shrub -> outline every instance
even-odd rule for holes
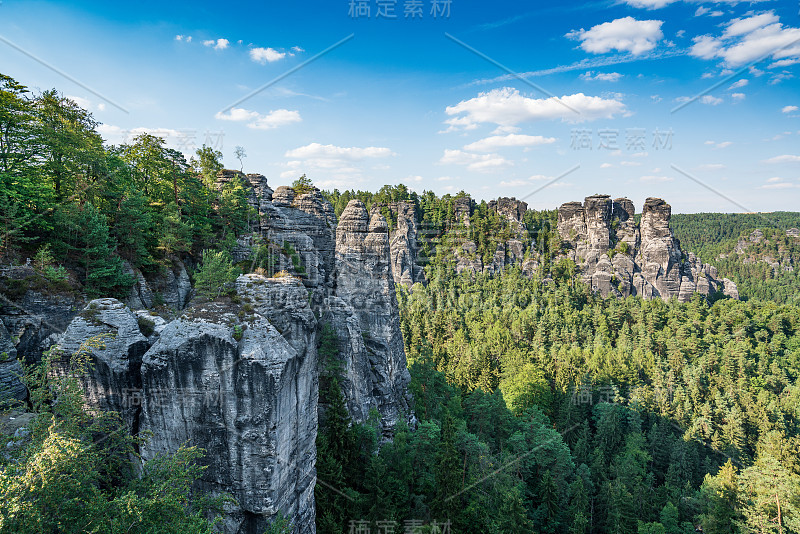
[[[203,263],[195,276],[195,287],[199,295],[211,298],[215,298],[226,293],[232,293],[233,289],[233,284],[240,272],[232,263],[229,255],[223,251],[204,250],[203,255]]]

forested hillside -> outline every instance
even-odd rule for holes
[[[800,530],[800,426],[800,388],[800,307],[724,299],[711,306],[699,296],[687,304],[638,299],[599,299],[566,273],[547,284],[512,269],[497,277],[457,275],[442,267],[429,269],[429,286],[399,292],[403,332],[412,375],[419,427],[414,433],[400,428],[394,442],[377,450],[374,431],[355,429],[348,442],[336,441],[344,422],[331,417],[321,435],[320,477],[337,475],[351,502],[318,486],[320,511],[327,513],[319,532],[346,532],[346,514],[335,515],[340,506],[356,506],[365,521],[421,519],[432,521],[451,519],[454,532],[496,532],[667,533],[778,532],[778,504],[784,533]],[[357,466],[369,465],[365,475]]]
[[[250,212],[243,187],[235,181],[216,187],[222,154],[205,146],[188,163],[180,152],[166,147],[163,138],[141,134],[125,145],[105,146],[91,114],[53,89],[34,96],[24,85],[0,73],[0,257],[5,264],[36,258],[37,265],[52,284],[64,283],[93,296],[126,296],[133,281],[123,268],[123,260],[147,273],[159,270],[174,255],[191,253],[197,256],[203,249],[230,249],[237,233],[246,229]]]
[[[716,266],[722,276],[729,277],[737,284],[741,298],[768,300],[784,303],[797,303],[800,293],[800,273],[797,266],[800,259],[800,233],[791,230],[800,228],[800,213],[790,212],[775,212],[760,214],[725,214],[709,213],[673,215],[672,224],[675,234],[685,249],[695,253],[703,260]]]

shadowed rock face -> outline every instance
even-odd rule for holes
[[[644,204],[640,226],[634,222],[634,208],[630,199],[622,198],[612,201],[607,195],[594,195],[585,199],[584,203],[571,202],[561,205],[558,214],[558,230],[563,240],[570,245],[569,257],[578,263],[584,281],[604,295],[639,295],[645,298],[661,297],[665,300],[674,297],[687,302],[695,292],[706,295],[721,290],[728,296],[738,299],[738,292],[734,283],[726,279],[718,280],[715,268],[702,262],[691,253],[686,259],[670,228],[671,208],[663,199],[648,198]]]

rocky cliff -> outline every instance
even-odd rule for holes
[[[389,203],[389,208],[396,217],[396,226],[390,234],[390,248],[391,270],[395,284],[410,287],[415,283],[426,281],[422,265],[422,259],[419,255],[419,245],[418,240],[420,231],[414,204],[406,202]]]
[[[738,298],[737,286],[728,279],[719,279],[715,268],[700,261],[695,255],[682,251],[670,228],[671,206],[661,199],[648,198],[643,207],[640,224],[635,223],[633,203],[628,199],[622,198],[613,200],[607,195],[593,195],[580,202],[565,203],[558,209],[558,232],[568,248],[567,256],[575,261],[585,282],[604,295],[638,295],[644,298],[676,298],[687,302],[695,292],[707,295],[720,291],[733,298]]]
[[[315,441],[318,425],[318,340],[324,325],[329,325],[338,337],[344,399],[354,421],[363,422],[376,410],[387,438],[400,418],[411,417],[407,388],[409,382],[394,284],[422,280],[416,256],[416,222],[410,205],[394,204],[399,223],[390,237],[386,220],[379,214],[369,215],[361,202],[352,202],[338,222],[330,203],[315,189],[300,195],[289,187],[270,188],[262,175],[223,171],[217,186],[243,186],[255,214],[248,234],[240,236],[233,258],[254,273],[238,277],[234,299],[194,300],[190,282],[191,258],[173,258],[162,271],[146,275],[130,268],[135,284],[126,302],[101,298],[85,305],[78,300],[19,290],[18,302],[3,307],[0,334],[0,385],[6,398],[24,399],[26,391],[15,375],[20,369],[14,355],[36,360],[55,341],[62,356],[57,372],[65,372],[69,357],[89,339],[103,339],[105,344],[89,347],[92,366],[83,383],[86,403],[91,410],[117,410],[132,433],[148,432],[152,436],[140,452],[145,459],[174,451],[186,442],[206,449],[206,470],[197,485],[200,491],[232,494],[238,504],[229,508],[223,529],[227,533],[263,533],[278,511],[292,518],[296,532],[314,532]]]

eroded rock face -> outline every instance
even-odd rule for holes
[[[595,195],[586,198],[584,203],[571,202],[561,205],[558,214],[558,229],[561,239],[570,245],[569,257],[578,264],[583,280],[603,295],[638,295],[648,299],[658,297],[665,299],[675,297],[682,301],[689,301],[694,293],[709,295],[720,290],[729,297],[738,298],[738,292],[734,283],[729,280],[718,280],[716,268],[702,262],[692,254],[685,255],[670,230],[671,206],[661,199],[649,197],[644,204],[640,225],[635,224],[633,203],[624,197],[612,201],[608,195]]]
[[[162,303],[176,310],[181,310],[188,304],[192,290],[191,281],[185,263],[178,258],[172,257],[168,267],[164,267],[158,272],[145,278],[141,271],[132,267],[125,261],[124,270],[135,280],[130,293],[125,303],[133,309],[145,309],[150,308],[157,304],[157,294]]]
[[[92,300],[78,316],[74,318],[60,338],[57,349],[60,354],[60,367],[55,368],[57,373],[66,371],[72,356],[86,349],[91,355],[88,375],[83,384],[86,403],[92,409],[118,412],[132,433],[138,432],[138,414],[140,408],[137,395],[141,387],[141,373],[142,358],[148,347],[148,341],[141,333],[136,315],[120,301],[110,298]]]
[[[256,310],[237,326],[234,313],[219,309],[212,303],[195,308],[166,327],[157,341],[144,356],[141,371],[143,395],[141,429],[153,432],[153,438],[141,449],[144,459],[171,452],[187,441],[208,451],[202,463],[209,466],[198,483],[199,489],[216,494],[230,492],[238,502],[238,507],[229,511],[224,528],[226,532],[247,533],[263,532],[279,510],[293,518],[298,532],[314,532],[315,443],[317,424],[318,381],[316,354],[316,323],[308,303],[307,290],[294,278],[268,279],[258,275],[245,275],[236,282],[241,297],[253,300]]]
[[[86,303],[79,296],[66,294],[50,294],[29,289],[18,299],[8,299],[0,304],[0,318],[13,341],[18,357],[28,364],[37,363],[45,351],[55,344],[70,322],[80,311]],[[22,271],[19,276],[34,276],[33,269],[23,267],[13,268]]]
[[[328,307],[331,323],[341,342],[341,356],[344,363],[345,376],[342,384],[349,411],[356,421],[366,420],[372,407],[378,410],[385,431],[390,431],[399,419],[408,413],[407,387],[410,377],[407,369],[390,259],[388,227],[383,216],[377,211],[370,217],[363,203],[358,200],[351,200],[341,215],[336,234],[336,289]]]
[[[397,224],[390,236],[390,245],[391,269],[395,284],[411,287],[414,283],[425,282],[424,272],[420,264],[418,240],[418,227],[414,205],[406,202],[396,202],[389,205],[390,209],[396,214]]]
[[[27,389],[20,379],[23,371],[21,364],[17,359],[17,350],[7,330],[2,322],[0,322],[0,403],[4,402],[23,401],[27,398]]]

